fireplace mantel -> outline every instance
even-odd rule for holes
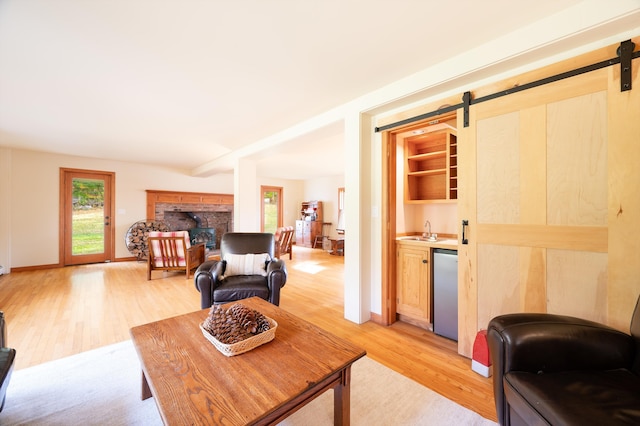
[[[187,204],[196,206],[225,205],[234,205],[234,194],[201,193],[195,192],[178,192],[172,191],[146,190],[147,194],[147,219],[156,220],[156,204],[160,203],[181,204]]]

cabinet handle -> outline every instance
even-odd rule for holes
[[[423,259],[422,262],[424,264],[428,263],[426,259]]]
[[[467,220],[462,220],[462,244],[468,244],[468,240],[465,235],[466,235],[466,228],[468,227],[469,223],[469,221]]]

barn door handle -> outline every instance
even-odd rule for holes
[[[469,223],[469,221],[467,220],[462,220],[462,244],[468,244],[468,240],[466,237],[466,228],[468,227]]]

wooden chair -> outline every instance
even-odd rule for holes
[[[151,270],[178,271],[185,271],[187,280],[189,278],[191,270],[195,269],[205,261],[205,244],[201,243],[191,246],[191,244],[188,231],[178,231],[174,232],[149,232],[148,243],[149,253],[147,263],[147,279],[151,280]]]
[[[275,237],[275,257],[278,258],[287,253],[289,254],[290,261],[292,258],[292,240],[295,230],[294,226],[289,226],[287,227],[281,227],[276,230]]]

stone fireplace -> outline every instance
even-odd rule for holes
[[[205,242],[208,250],[217,249],[222,235],[226,232],[233,232],[233,195],[229,194],[178,192],[147,190],[147,218],[165,222],[172,231],[183,230],[189,230],[192,241],[196,238],[196,242]]]

